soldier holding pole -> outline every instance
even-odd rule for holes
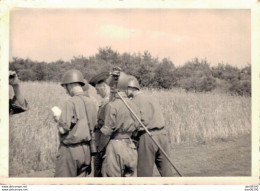
[[[114,93],[117,93],[124,98],[135,112],[139,114],[137,107],[127,98],[126,92],[129,76],[124,73],[119,71],[118,73],[113,73],[112,75],[114,79],[112,79],[114,85],[112,95],[114,95],[112,101],[107,104],[106,109],[104,125],[100,130],[102,134],[110,137],[110,140],[106,148],[106,152],[102,166],[102,177],[132,177],[137,175],[137,152],[136,147],[131,138],[133,132],[137,129],[138,123],[134,118],[121,99]]]
[[[153,168],[155,163],[159,172],[163,176],[174,176],[171,166],[170,159],[165,156],[169,154],[169,149],[167,132],[165,129],[165,124],[164,119],[161,108],[157,100],[150,96],[149,97],[145,95],[140,91],[140,87],[138,82],[135,78],[131,78],[128,83],[127,95],[132,98],[132,100],[138,108],[140,112],[141,117],[140,119],[144,126],[139,129],[138,157],[138,161],[137,172],[138,177],[153,177]],[[179,173],[177,169],[175,170]]]

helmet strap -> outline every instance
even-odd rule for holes
[[[66,90],[66,93],[70,95],[70,90],[69,92],[68,84],[64,84],[63,86]]]

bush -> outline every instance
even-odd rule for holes
[[[38,80],[38,78],[37,73],[36,73],[31,70],[27,69],[22,69],[24,70],[20,70],[18,74],[20,80],[25,81],[34,81]]]
[[[233,82],[232,80],[229,90],[230,91],[232,95],[249,96],[251,96],[251,81],[249,80],[241,80],[243,81],[234,80]]]
[[[200,77],[194,77],[188,78],[184,80],[183,81],[181,86],[187,91],[201,92],[205,92],[212,91],[216,86],[216,81],[213,77],[207,76],[204,76]]]
[[[200,60],[196,58],[191,61],[189,61],[183,66],[178,68],[175,72],[176,75],[179,79],[179,86],[183,88],[187,91],[202,92],[206,92],[215,89],[216,85],[216,81],[212,75],[212,72],[210,68],[209,63],[205,59]]]
[[[164,58],[161,63],[157,66],[155,70],[154,80],[154,84],[157,88],[158,87],[166,89],[169,89],[175,86],[176,86],[177,80],[175,76],[174,75],[174,70],[175,68],[173,63],[169,60],[165,58]]]
[[[231,81],[239,78],[240,70],[236,67],[232,66],[228,64],[221,64],[219,63],[217,67],[212,67],[212,73],[213,77],[226,80],[227,81]]]

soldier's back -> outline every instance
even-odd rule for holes
[[[132,100],[138,108],[139,109],[141,114],[141,118],[143,122],[147,127],[149,129],[155,128],[160,128],[164,126],[165,124],[163,115],[161,107],[157,99],[152,96],[144,94],[145,93],[141,92],[137,94]]]

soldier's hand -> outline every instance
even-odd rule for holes
[[[98,119],[98,122],[94,129],[94,131],[98,131],[103,127],[104,123],[104,121],[100,119]]]
[[[59,107],[55,106],[51,109],[53,113],[53,115],[54,121],[57,122],[59,121],[60,117],[62,112]]]
[[[16,72],[14,71],[9,71],[9,84],[12,85],[10,86],[17,85],[19,84],[19,80]]]
[[[132,138],[138,140],[140,135],[139,134],[138,130],[134,130],[136,131],[132,132]]]
[[[99,131],[101,131],[99,130],[103,127],[102,126],[101,127],[98,123],[94,128],[94,132]]]
[[[56,116],[54,115],[53,117],[55,122],[58,122],[60,117],[61,116]]]

